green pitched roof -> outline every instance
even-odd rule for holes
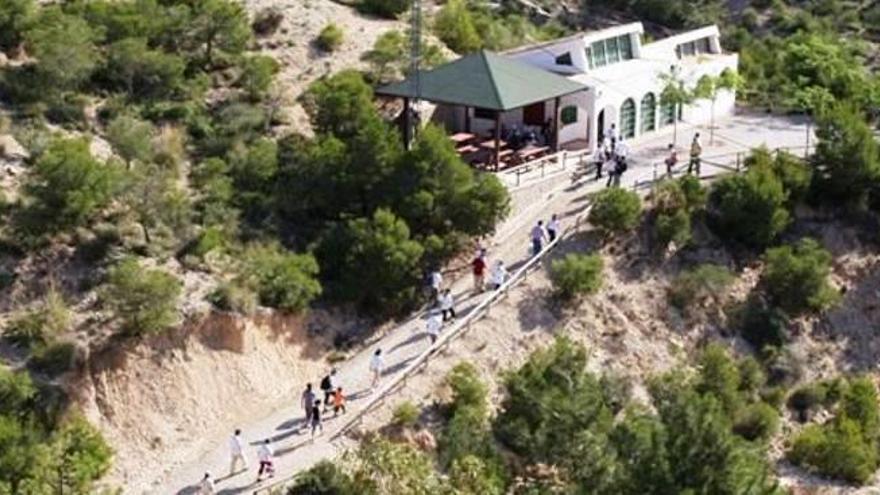
[[[483,50],[420,74],[421,99],[434,102],[505,111],[584,90],[588,87],[561,76],[516,60]],[[411,77],[403,81],[378,88],[375,92],[380,95],[415,98],[415,84]]]

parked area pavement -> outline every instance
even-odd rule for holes
[[[130,487],[125,493],[189,494],[197,492],[195,487],[207,470],[214,475],[219,495],[249,493],[272,482],[269,478],[261,484],[255,483],[257,466],[256,451],[258,443],[269,438],[275,452],[276,478],[285,478],[309,468],[322,459],[333,459],[355,442],[343,436],[337,441],[329,441],[343,424],[345,415],[334,418],[332,411],[326,414],[323,434],[312,439],[303,424],[304,414],[299,404],[299,397],[287,397],[276,411],[254,411],[253,422],[241,425],[229,425],[230,436],[234,428],[241,428],[249,469],[228,477],[230,460],[229,437],[209,439],[203,455],[186,465],[156,467],[158,478],[151,487]],[[499,175],[511,191],[513,207],[511,215],[485,244],[489,266],[502,259],[512,273],[530,257],[529,229],[540,219],[546,223],[552,213],[558,213],[563,230],[587,209],[587,195],[605,187],[605,180],[595,181],[591,160],[572,159],[551,172],[535,170],[520,175],[519,185],[514,184],[511,173],[503,172]],[[802,154],[806,136],[805,121],[766,115],[742,114],[716,123],[714,144],[710,142],[708,129],[679,124],[677,136],[680,163],[687,163],[687,151],[694,132],[700,132],[704,151],[703,175],[712,175],[727,171],[750,149],[764,144],[770,148],[791,147],[796,154]],[[353,415],[365,404],[371,393],[369,363],[374,350],[381,348],[385,357],[384,382],[399,373],[431,344],[425,329],[425,312],[419,312],[389,330],[377,341],[362,348],[345,362],[337,363],[338,373],[333,382],[346,390],[348,415]],[[630,168],[621,180],[621,187],[638,187],[666,170],[662,166],[673,131],[671,127],[642,139],[630,139]],[[469,268],[455,281],[446,276],[444,285],[452,289],[459,319],[468,314],[489,293],[475,294]],[[321,376],[314,376],[312,383],[319,398],[323,397],[319,389]]]

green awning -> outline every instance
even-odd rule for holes
[[[420,74],[420,99],[433,102],[503,111],[511,110],[539,102],[586,90],[586,86],[550,72],[507,57],[483,50]],[[378,88],[376,94],[389,96],[416,98],[415,81],[410,77],[403,81]]]

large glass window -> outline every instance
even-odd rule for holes
[[[680,44],[676,48],[676,53],[679,58],[688,57],[703,54],[707,54],[712,53],[711,41],[710,37],[705,37],[697,40]]]
[[[633,58],[632,44],[630,35],[624,35],[619,37],[619,41],[621,57],[622,60],[629,60]]]
[[[610,38],[605,40],[606,52],[607,59],[609,64],[615,63],[620,61],[620,57],[619,46],[617,38]]]
[[[634,100],[629,98],[622,103],[620,111],[620,133],[623,138],[633,138],[635,134],[636,106]]]
[[[592,50],[593,62],[593,66],[597,68],[603,66],[607,64],[605,45],[603,41],[595,42],[591,45]]]
[[[629,34],[593,42],[586,50],[590,68],[596,68],[621,61],[633,59],[632,41]]]
[[[655,125],[656,113],[656,96],[652,93],[648,93],[641,99],[640,112],[641,117],[640,134],[641,134],[655,130],[656,124]]]

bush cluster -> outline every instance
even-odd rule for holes
[[[111,268],[101,294],[101,299],[120,321],[120,328],[123,333],[134,336],[139,336],[164,330],[177,321],[177,300],[181,292],[181,283],[172,275],[162,270],[142,268],[136,259],[128,258],[119,262]]]
[[[564,300],[569,300],[579,296],[596,293],[601,287],[603,279],[603,270],[604,262],[599,254],[587,255],[569,253],[564,258],[552,261],[550,268],[550,278],[557,295]]]
[[[317,46],[322,50],[328,52],[332,52],[338,49],[342,44],[344,38],[344,34],[341,28],[334,23],[330,23],[323,28],[316,39]]]
[[[711,264],[704,264],[680,273],[673,281],[668,292],[669,302],[674,306],[682,310],[691,311],[703,305],[710,299],[716,303],[724,301],[727,292],[735,278],[731,271],[725,267]]]
[[[772,302],[787,313],[795,315],[810,311],[822,311],[834,305],[840,298],[840,294],[831,287],[828,279],[831,267],[831,254],[812,239],[805,238],[793,246],[789,245],[769,249],[766,254],[766,265],[761,277],[761,282]]]
[[[871,478],[878,467],[878,425],[880,425],[880,412],[878,408],[876,388],[870,378],[858,378],[850,381],[842,395],[837,414],[832,420],[822,425],[811,425],[807,427],[796,436],[787,455],[791,461],[827,476],[862,485]]]
[[[641,200],[637,193],[621,188],[608,188],[596,194],[592,208],[589,214],[589,221],[607,234],[624,232],[635,228],[639,223],[642,211]]]

